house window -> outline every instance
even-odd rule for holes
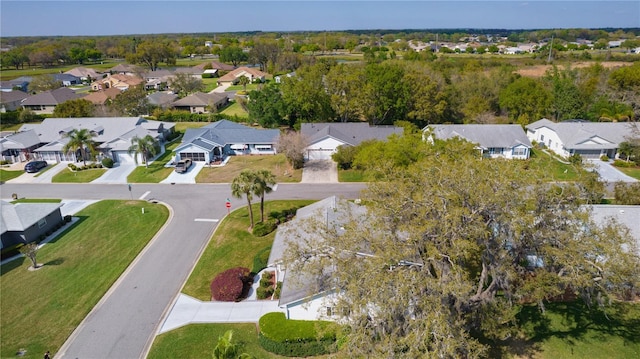
[[[519,147],[521,148],[514,148],[513,152],[513,156],[525,156],[526,154],[526,148],[525,148]]]
[[[544,135],[541,134],[540,137],[540,142],[544,142]]]
[[[503,152],[503,148],[489,148],[489,154],[494,155],[498,154],[502,154]]]
[[[44,227],[47,223],[46,218],[42,218],[42,219],[38,221],[38,227],[40,228]]]
[[[255,145],[256,150],[261,151],[270,151],[272,150],[272,146],[270,145]]]

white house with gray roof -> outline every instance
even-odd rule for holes
[[[140,117],[94,117],[90,118],[48,118],[39,124],[25,124],[21,127],[20,132],[34,131],[42,145],[33,151],[37,157],[43,160],[56,162],[63,161],[80,161],[80,153],[65,153],[62,149],[69,140],[66,135],[76,129],[88,129],[94,135],[93,139],[98,145],[99,156],[109,156],[116,162],[127,163],[134,163],[133,155],[128,153],[128,149],[134,136],[142,137],[149,135],[162,144],[168,134],[172,132],[175,124],[168,122],[146,120]]]
[[[362,142],[368,140],[377,140],[384,141],[393,134],[402,135],[403,129],[399,127],[391,126],[371,126],[365,122],[350,122],[346,123],[302,123],[301,128],[301,133],[309,139],[309,144],[305,152],[305,160],[330,160],[332,155],[336,153],[338,146],[356,146]]]
[[[0,139],[0,147],[1,159],[13,162],[20,162],[29,161],[32,157],[33,151],[42,145],[41,141],[34,130],[27,130],[29,131],[19,132]]]
[[[0,201],[1,212],[0,221],[0,235],[1,241],[0,248],[6,248],[10,246],[22,243],[29,243],[38,240],[49,231],[55,229],[63,220],[60,209],[62,203],[20,203],[14,204],[4,201]]]
[[[423,129],[424,137],[432,136],[436,139],[446,140],[451,138],[458,137],[475,144],[485,157],[513,159],[526,159],[530,157],[531,143],[520,125],[510,124],[451,124],[449,125],[429,125]]]
[[[227,120],[221,120],[200,128],[193,128],[187,129],[183,137],[181,145],[176,148],[176,161],[183,159],[189,158],[195,161],[208,163],[212,161],[218,160],[230,155],[261,154],[275,154],[276,150],[275,146],[279,137],[279,130],[275,129],[258,129],[246,126]]]
[[[576,120],[555,123],[547,119],[542,119],[526,126],[527,136],[530,140],[543,144],[549,149],[561,156],[568,157],[574,154],[578,154],[585,158],[593,159],[605,155],[610,158],[615,158],[620,143],[627,141],[632,137],[640,137],[640,124],[632,122],[589,122]]]

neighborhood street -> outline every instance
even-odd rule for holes
[[[70,337],[55,358],[139,358],[145,355],[152,342],[161,322],[219,222],[226,215],[225,200],[231,198],[232,210],[245,205],[245,200],[233,198],[228,184],[195,185],[133,184],[130,193],[126,184],[4,184],[0,186],[2,199],[8,199],[14,192],[21,198],[53,198],[93,200],[106,199],[136,199],[155,200],[167,204],[172,210],[172,215],[167,225],[142,252]],[[363,184],[278,184],[276,190],[268,195],[265,199],[319,199],[332,195],[354,198],[358,197]]]

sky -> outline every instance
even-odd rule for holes
[[[317,0],[279,1],[220,1],[216,0],[198,1],[155,0],[149,1],[95,0],[63,1],[0,0],[0,37],[54,35],[73,36],[216,32],[261,31],[325,31],[388,29],[451,29],[456,28],[485,29],[593,28],[610,27],[619,28],[640,27],[640,1],[590,0],[542,1],[538,0],[461,1],[455,0],[445,1],[361,0],[339,1]]]

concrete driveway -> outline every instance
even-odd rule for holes
[[[593,168],[597,171],[603,181],[610,182],[636,182],[637,180],[625,174],[617,169],[609,162],[604,162],[600,160],[588,160],[587,164],[588,163],[594,166]]]
[[[185,173],[178,173],[174,171],[165,179],[160,182],[165,184],[169,183],[179,183],[183,184],[187,183],[195,184],[197,175],[204,166],[206,162],[194,162],[190,169]]]
[[[113,168],[108,169],[103,175],[92,182],[93,183],[110,183],[123,184],[127,183],[127,176],[136,168],[136,164],[126,164],[116,163]]]
[[[46,168],[36,173],[25,173],[7,182],[8,183],[51,183],[52,178],[58,173],[67,168],[68,162],[62,162],[55,164],[51,164]]]
[[[338,177],[337,164],[332,160],[310,160],[304,163],[301,183],[338,183]]]

